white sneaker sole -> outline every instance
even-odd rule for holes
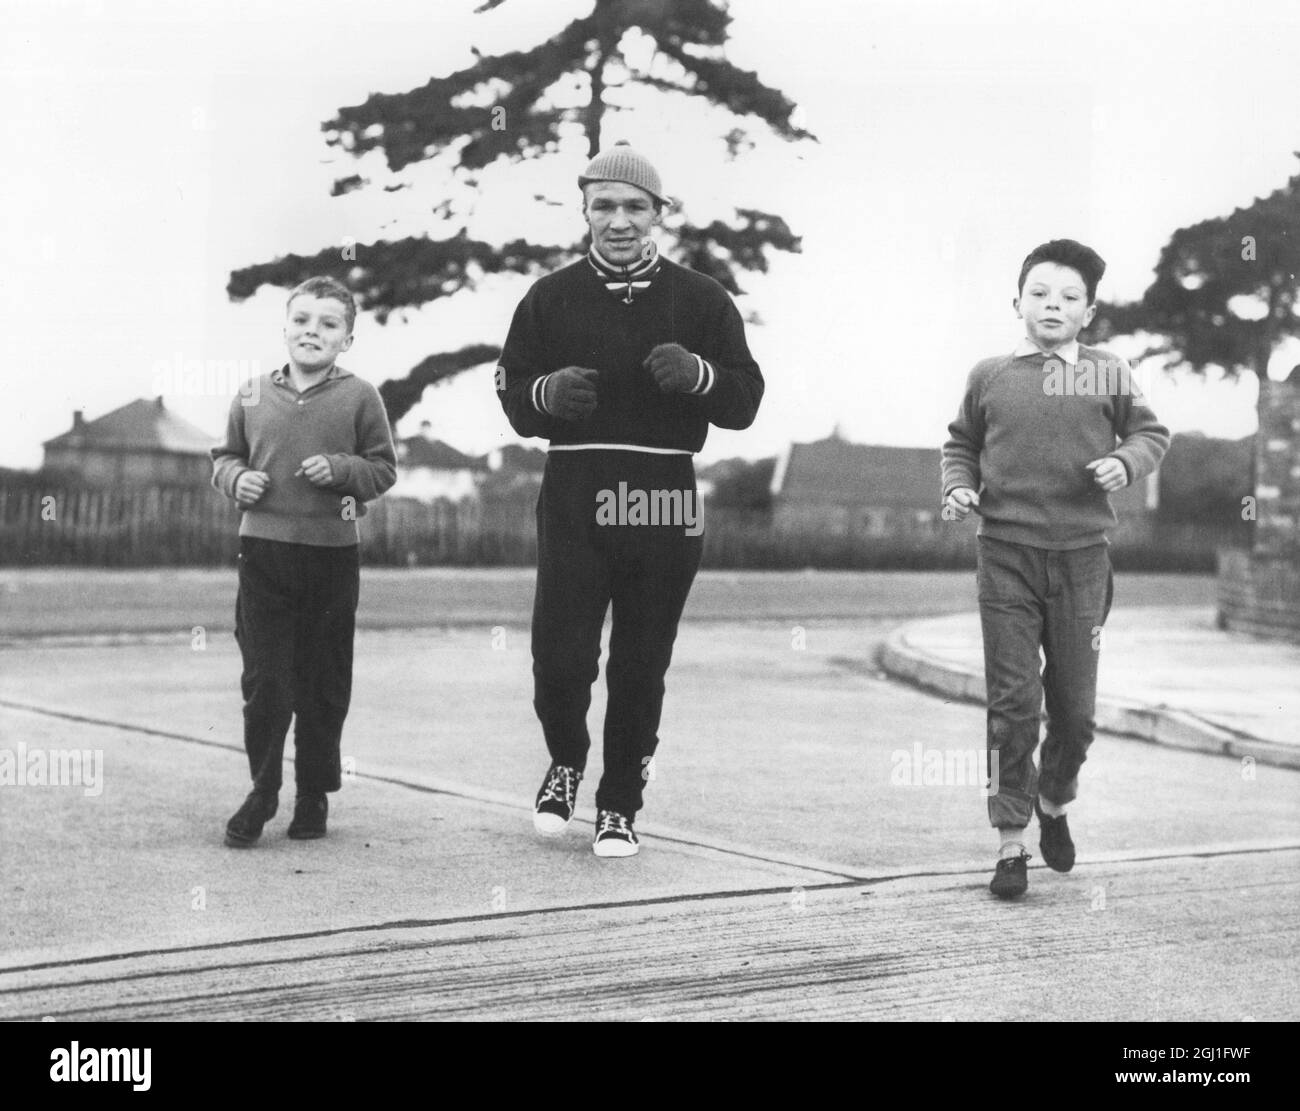
[[[639,848],[639,844],[626,842],[620,839],[609,838],[604,840],[593,842],[593,851],[596,856],[606,858],[623,858],[637,855]]]
[[[567,829],[569,822],[563,819],[558,815],[552,813],[534,811],[533,822],[536,832],[544,836],[552,837],[560,835]]]

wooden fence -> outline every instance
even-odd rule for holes
[[[237,550],[238,510],[213,490],[190,486],[108,487],[59,485],[23,481],[0,484],[0,561],[6,564],[40,565],[61,564],[121,566],[233,563]]]
[[[239,513],[227,499],[205,487],[163,486],[112,488],[45,483],[38,476],[0,482],[0,564],[29,566],[67,564],[117,567],[233,564],[238,548]],[[975,566],[974,522],[958,528],[940,522],[872,537],[828,528],[776,528],[764,513],[706,507],[704,567],[743,569],[951,569]],[[364,562],[395,566],[534,565],[537,555],[532,495],[501,502],[424,503],[387,498],[372,504],[360,522]],[[1113,548],[1116,566],[1135,570],[1214,571],[1216,548],[1248,545],[1249,537],[1191,525],[1161,525],[1134,539],[1118,533]]]
[[[11,565],[77,565],[118,566],[227,565],[234,562],[238,548],[239,513],[230,501],[210,488],[190,486],[97,487],[23,480],[0,483],[0,563]],[[531,508],[512,504],[488,507],[444,501],[426,504],[406,500],[382,499],[368,507],[360,522],[363,557],[369,563],[406,566],[423,565],[531,564],[536,559],[536,540]]]

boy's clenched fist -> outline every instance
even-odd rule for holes
[[[968,516],[972,509],[979,507],[979,497],[976,491],[968,487],[956,487],[949,493],[944,503],[943,517],[947,520],[963,520]]]
[[[1086,469],[1092,473],[1092,477],[1096,485],[1108,493],[1121,489],[1128,484],[1128,474],[1127,469],[1121,460],[1113,456],[1107,456],[1090,462],[1085,465]]]
[[[244,508],[254,505],[261,499],[269,485],[269,476],[266,472],[250,469],[242,472],[237,479],[234,490],[237,504]]]
[[[303,460],[294,476],[306,477],[314,486],[321,487],[331,485],[334,481],[332,467],[328,458],[321,454],[317,454]]]

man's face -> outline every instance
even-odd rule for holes
[[[345,306],[337,299],[303,294],[293,299],[288,308],[284,334],[290,360],[301,371],[309,373],[330,368],[339,355],[351,347],[353,336],[348,330]]]
[[[1073,268],[1050,262],[1036,264],[1027,274],[1020,296],[1013,301],[1018,314],[1025,322],[1028,337],[1045,351],[1053,351],[1071,342],[1094,317],[1097,306],[1088,304],[1085,282],[1081,274]]]
[[[609,262],[622,266],[631,265],[641,258],[651,228],[659,219],[654,200],[649,193],[635,186],[619,182],[594,182],[584,186],[584,209],[593,242],[600,254]]]

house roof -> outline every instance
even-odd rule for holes
[[[486,471],[488,467],[485,460],[465,454],[445,442],[416,435],[398,441],[397,448],[398,461],[404,466],[410,468],[422,467],[435,470],[456,471]]]
[[[544,450],[517,443],[504,445],[500,450],[500,470],[505,471],[524,473],[541,474],[545,469],[547,454]]]
[[[397,441],[398,462],[404,467],[451,471],[468,471],[484,473],[492,471],[492,452],[479,456],[468,455],[442,441],[421,434]],[[498,449],[500,457],[499,472],[514,474],[541,474],[545,469],[547,454],[544,450],[513,442]]]
[[[939,448],[919,448],[856,444],[834,435],[812,443],[793,443],[779,463],[773,477],[773,494],[782,500],[812,503],[903,508],[933,508],[939,503],[941,455]]]
[[[161,397],[151,399],[137,399],[90,422],[82,422],[80,410],[74,416],[73,428],[43,443],[44,449],[148,450],[190,455],[207,455],[217,439],[167,409]]]

